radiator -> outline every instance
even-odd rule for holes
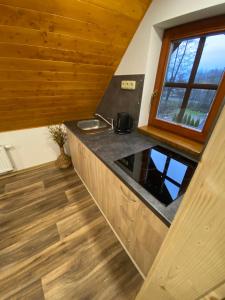
[[[9,172],[13,170],[13,167],[11,162],[9,158],[6,150],[4,146],[0,146],[0,174],[3,174]]]

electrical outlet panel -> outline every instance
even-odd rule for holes
[[[127,80],[123,80],[122,82],[121,80],[121,89],[130,90],[135,90],[136,88],[136,81]]]

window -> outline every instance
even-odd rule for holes
[[[225,94],[225,78],[224,74],[225,68],[225,16],[219,17],[184,25],[166,31],[163,43],[155,87],[156,96],[153,100],[150,115],[150,124],[161,128],[169,130],[197,141],[204,142],[207,136],[213,121],[219,109]]]

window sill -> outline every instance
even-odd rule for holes
[[[195,141],[190,140],[184,137],[182,137],[176,134],[151,126],[145,126],[138,128],[139,129],[141,133],[151,136],[172,146],[179,149],[189,153],[193,155],[198,156],[202,153],[204,145]]]

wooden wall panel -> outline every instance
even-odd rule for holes
[[[0,112],[1,116],[0,131],[40,126],[61,122],[65,120],[91,117],[125,51],[142,17],[150,4],[150,0],[110,0],[106,1],[100,0],[9,0],[0,0]]]

